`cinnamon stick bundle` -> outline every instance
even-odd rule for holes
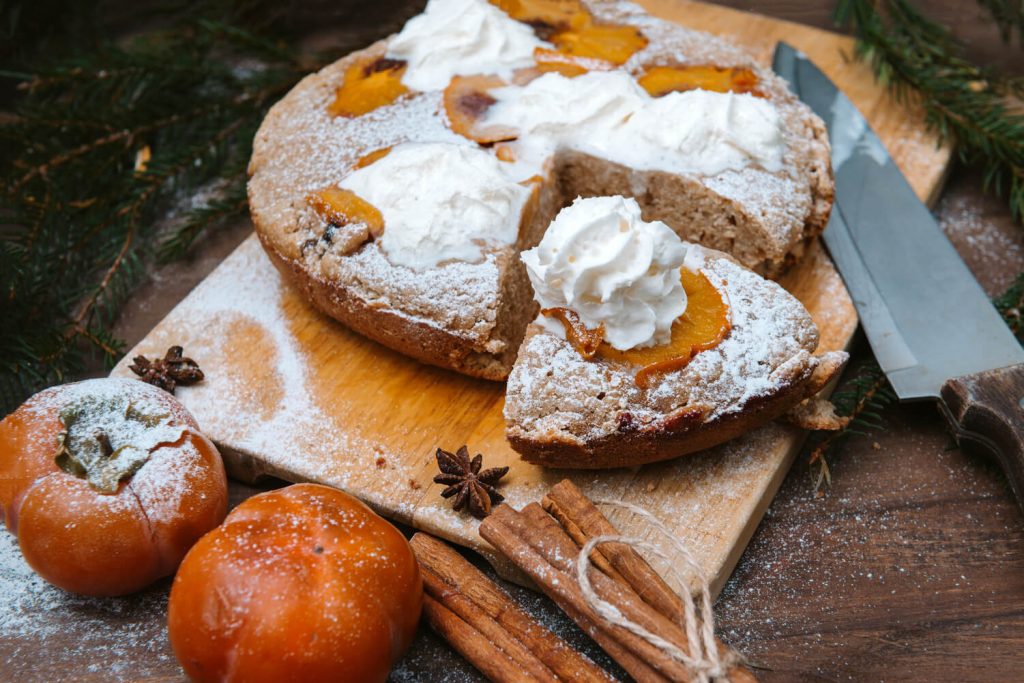
[[[632,587],[642,599],[677,624],[684,618],[685,608],[682,600],[652,567],[630,546],[619,543],[606,543],[598,547],[594,553],[593,564],[610,576],[615,577],[596,561],[598,555],[622,581]],[[593,537],[619,534],[618,530],[592,502],[569,480],[563,480],[549,491],[541,501],[542,507],[561,523],[575,543],[581,548]]]
[[[537,681],[556,683],[562,681],[611,682],[614,678],[524,612],[498,586],[447,544],[427,534],[416,533],[410,542],[422,570],[425,592],[424,611],[431,626],[461,654],[491,680],[500,682]]]
[[[600,535],[617,535],[617,530],[591,502],[570,482],[564,480],[545,497],[546,510],[536,503],[528,505],[518,512],[507,506],[498,507],[481,525],[480,534],[521,569],[615,660],[638,682],[688,681],[693,678],[686,666],[663,650],[619,625],[610,623],[589,606],[578,583],[575,569],[581,547],[591,538]],[[612,604],[623,617],[656,634],[683,652],[689,653],[688,639],[681,625],[685,604],[643,558],[627,545],[607,542],[592,554],[592,564],[588,576],[598,597]],[[735,683],[747,683],[757,680],[747,668],[735,665],[726,673]],[[726,658],[729,649],[716,640],[720,658]]]

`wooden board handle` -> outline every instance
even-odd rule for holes
[[[958,443],[962,446],[980,446],[995,455],[1004,470],[1019,503],[1024,510],[1024,364],[1003,368],[952,379],[945,383],[941,391],[942,401],[940,405],[953,430]]]

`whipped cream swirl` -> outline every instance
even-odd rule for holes
[[[508,78],[514,69],[532,65],[534,48],[548,44],[538,39],[530,27],[512,19],[505,13],[485,0],[430,0],[424,12],[408,21],[400,32],[389,44],[387,57],[405,60],[408,65],[402,81],[407,87],[422,91],[445,89],[453,76],[469,74],[495,74]]]
[[[687,299],[679,276],[686,254],[686,246],[670,228],[660,221],[646,222],[641,217],[640,207],[633,198],[615,197],[577,198],[572,205],[562,210],[551,224],[538,246],[521,254],[537,299],[543,308],[563,307],[573,310],[589,329],[604,325],[604,340],[617,350],[625,350],[665,343],[671,339],[671,325],[686,309]],[[542,315],[539,320],[547,329],[564,336],[563,325]]]
[[[371,164],[355,171],[342,180],[340,187],[351,191],[381,211],[385,229],[377,242],[392,263],[418,270],[432,268],[451,260],[479,262],[488,248],[515,243],[518,237],[523,206],[532,191],[510,176],[508,166],[480,147],[446,143],[403,143],[393,147],[388,154]]]
[[[508,86],[490,92],[499,101],[489,109],[483,123],[510,126],[520,131],[519,153],[523,157],[540,161],[562,146],[593,154],[637,169],[710,175],[755,165],[769,171],[781,170],[784,145],[779,114],[773,103],[748,94],[720,93],[702,90],[675,92],[654,99],[626,71],[591,72],[571,79],[554,72],[544,75],[523,86]]]

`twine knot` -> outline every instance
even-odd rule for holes
[[[730,649],[720,652],[714,636],[714,620],[709,583],[703,570],[689,550],[660,520],[643,508],[620,501],[594,500],[595,504],[625,509],[644,518],[657,530],[670,540],[682,559],[684,567],[690,569],[698,584],[698,604],[690,590],[685,587],[681,592],[684,609],[681,626],[687,638],[687,651],[628,619],[612,604],[599,597],[593,588],[588,573],[591,563],[590,556],[599,544],[613,542],[645,550],[669,562],[673,560],[657,546],[641,538],[622,535],[602,535],[591,538],[582,548],[576,568],[578,581],[584,598],[591,608],[609,623],[623,628],[658,648],[683,665],[699,683],[729,680],[728,671],[738,660],[738,655]]]

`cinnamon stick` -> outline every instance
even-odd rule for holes
[[[478,658],[488,654],[473,643],[463,642],[467,639],[487,640],[536,681],[572,680],[604,682],[614,681],[610,675],[547,629],[541,626],[522,610],[486,576],[447,544],[426,534],[418,533],[410,541],[423,572],[424,584],[427,595],[469,626],[473,631],[450,629],[445,637],[451,639],[454,647],[487,675],[491,676],[478,662]],[[491,680],[507,680],[500,677]]]
[[[444,582],[434,573],[426,569],[422,572],[426,595],[439,603],[442,608],[449,610],[477,632],[469,634],[473,640],[481,639],[496,647],[511,659],[530,679],[544,683],[558,683],[558,678],[544,663],[525,646],[502,628],[500,624],[481,612],[476,611],[472,601],[447,587]],[[479,668],[479,663],[475,657],[464,655],[467,659]],[[460,648],[455,638],[452,643],[460,652],[467,647],[464,643]]]
[[[642,600],[629,586],[615,581],[592,568],[589,573],[592,585],[598,597],[614,605],[625,618],[662,637],[684,652],[689,652],[688,639],[681,626],[667,618]],[[554,519],[536,503],[530,503],[519,514],[526,523],[517,531],[553,565],[577,581],[576,566],[579,556],[579,549]],[[690,676],[685,666],[654,645],[630,633],[630,638],[637,641],[638,653],[663,674],[675,680],[689,680]]]
[[[480,525],[480,532],[483,537],[531,577],[546,595],[553,600],[616,661],[635,679],[641,683],[690,679],[685,668],[666,654],[623,628],[607,624],[586,602],[574,575],[556,566],[552,561],[564,547],[557,543],[536,542],[523,515],[506,505],[495,509]],[[570,539],[565,538],[569,545],[575,547]]]
[[[600,546],[601,557],[612,566],[617,575],[645,601],[675,623],[683,623],[685,608],[682,600],[676,593],[637,551],[627,545],[619,543],[605,543]],[[570,480],[563,480],[549,491],[542,500],[542,507],[556,518],[568,530],[574,530],[568,534],[582,548],[593,536],[618,535],[618,530],[596,506]],[[728,674],[733,683],[755,683],[756,679],[749,669],[741,665],[730,667]],[[720,657],[724,657],[730,648],[716,638],[716,642]]]
[[[606,543],[599,546],[598,551],[625,583],[631,586],[642,599],[674,622],[679,623],[684,618],[685,608],[682,600],[652,567],[630,546],[619,543]],[[579,533],[570,535],[580,548],[593,537],[620,534],[617,530],[599,509],[569,480],[563,480],[549,491],[542,500],[542,507],[560,521],[568,530],[570,525]]]
[[[543,497],[541,504],[543,509],[556,519],[576,545],[582,548],[593,534],[588,532],[585,528],[580,526],[577,521],[578,517],[568,513],[559,505],[551,499],[551,491]],[[611,544],[604,544],[600,547],[596,547],[591,555],[591,563],[611,578],[624,583],[628,583],[627,579],[619,572],[604,551]],[[566,479],[561,483],[567,483]],[[616,532],[604,532],[608,534]]]
[[[423,599],[423,610],[431,627],[449,642],[455,650],[470,662],[492,681],[498,681],[502,683],[532,683],[535,679],[525,671],[520,669],[517,662],[492,642],[481,636],[479,632],[440,602],[426,593]]]

